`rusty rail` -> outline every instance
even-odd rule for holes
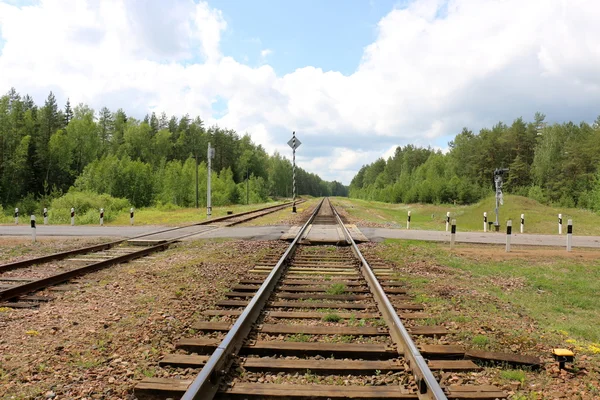
[[[299,241],[306,229],[313,221],[323,203],[324,198],[317,206],[308,220],[302,227],[295,238],[281,257],[255,295],[209,359],[183,396],[181,400],[204,400],[213,399],[218,389],[222,378],[227,372],[233,360],[233,356],[238,354],[247,336],[265,305],[285,269],[288,260],[294,253]]]
[[[361,264],[360,268],[372,292],[378,307],[389,329],[390,334],[397,347],[398,352],[406,357],[409,365],[417,383],[418,387],[418,395],[420,399],[446,400],[448,398],[433,375],[426,362],[401,321],[396,311],[379,282],[374,272],[360,251],[350,233],[343,223],[335,208],[331,205],[332,210],[348,241],[352,245],[352,250],[359,260]]]

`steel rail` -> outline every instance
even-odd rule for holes
[[[433,375],[426,362],[413,341],[379,282],[371,267],[363,256],[347,228],[345,226],[335,208],[331,205],[332,210],[346,237],[352,247],[352,250],[360,261],[361,265],[361,270],[375,298],[378,308],[382,314],[388,326],[390,334],[397,347],[399,353],[403,354],[406,358],[417,382],[419,399],[447,400],[445,393]]]
[[[47,277],[11,287],[0,291],[0,301],[10,300],[19,296],[54,285],[65,282],[77,276],[89,273],[116,264],[133,260],[155,252],[163,250],[183,238],[195,235],[199,235],[214,231],[222,227],[213,227],[215,228],[201,232],[195,232],[182,235],[157,245],[145,248],[123,255],[117,256],[108,260],[104,260]],[[0,266],[0,272],[2,272],[44,262],[63,259],[73,255],[95,252],[111,248],[132,238],[122,240],[64,252],[15,263],[7,264]],[[259,210],[219,217],[220,220],[227,219],[265,210],[264,208]],[[177,227],[158,232],[138,236],[137,238],[184,228],[185,227]],[[290,203],[267,207],[266,209],[281,208],[287,207]],[[206,223],[187,225],[186,227],[198,225],[206,225]]]
[[[280,208],[284,208],[292,204],[292,202],[285,203],[254,210],[223,216],[183,226],[171,228],[153,232],[105,243],[67,251],[57,253],[25,260],[0,265],[0,273],[37,264],[64,259],[68,257],[76,255],[96,252],[106,250],[116,246],[129,240],[137,239],[153,235],[169,232],[174,230],[188,228],[194,226],[209,225],[214,222],[224,221],[256,212],[265,211]],[[231,224],[232,225],[244,222],[245,221],[237,221]]]
[[[181,398],[183,400],[204,400],[213,399],[218,390],[222,378],[227,372],[233,361],[233,356],[237,355],[252,327],[266,303],[287,266],[287,261],[294,253],[298,244],[306,229],[313,221],[323,203],[324,198],[315,208],[309,219],[302,227],[294,239],[265,280],[223,340],[215,350],[198,375]]]

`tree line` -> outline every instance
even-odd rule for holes
[[[262,146],[254,144],[248,134],[240,135],[235,131],[214,126],[206,127],[200,117],[157,115],[153,113],[140,120],[127,115],[121,108],[114,113],[104,106],[98,113],[84,103],[73,107],[68,100],[63,110],[57,106],[55,95],[51,91],[43,106],[38,106],[29,95],[21,96],[14,88],[0,98],[0,204],[11,206],[21,204],[46,203],[70,190],[90,191],[127,199],[136,207],[158,204],[170,204],[187,207],[195,205],[195,176],[198,171],[200,205],[206,205],[207,149],[209,141],[215,150],[215,156],[212,161],[213,205],[246,203],[246,188],[250,202],[262,202],[271,197],[292,197],[292,166],[289,160],[277,153],[269,155]],[[297,194],[318,196],[335,195],[347,195],[347,188],[338,182],[326,182],[317,175],[296,167]]]
[[[503,191],[514,194],[526,196],[547,204],[600,210],[600,117],[591,125],[585,122],[578,124],[571,122],[546,124],[544,114],[536,113],[533,121],[527,122],[518,117],[510,126],[501,122],[490,128],[482,128],[477,135],[465,127],[449,144],[449,150],[446,154],[429,148],[420,148],[410,145],[396,148],[395,155],[386,160],[380,159],[362,167],[351,182],[349,192],[350,197],[396,203],[473,203],[493,193],[493,171],[497,168],[509,168]]]

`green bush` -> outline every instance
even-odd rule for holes
[[[70,211],[72,207],[75,208],[76,224],[92,224],[99,223],[99,212],[100,208],[104,208],[104,223],[109,222],[116,218],[119,213],[128,213],[131,205],[127,199],[113,197],[107,194],[99,194],[88,191],[71,191],[61,197],[53,200],[49,208],[49,219],[51,224],[63,224],[70,223]]]

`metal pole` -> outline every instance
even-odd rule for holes
[[[487,212],[484,212],[483,215],[483,221],[484,233],[487,232]]]
[[[36,219],[35,215],[31,215],[31,220],[32,238],[32,242],[36,243]]]
[[[524,218],[524,214],[521,214],[521,218],[520,231],[521,235],[524,231],[524,222],[525,222]]]
[[[293,205],[292,212],[296,214],[296,181],[295,168],[296,170],[295,161],[295,157],[296,141],[295,132],[294,130],[292,140],[293,146],[292,144],[293,152]]]
[[[207,186],[207,217],[211,217],[212,212],[211,195],[211,180],[212,154],[212,150],[210,142],[208,144],[208,165]]]
[[[572,219],[570,219],[568,220],[567,233],[567,251],[570,252],[572,247]]]
[[[562,233],[562,214],[558,214],[558,232],[560,236]]]
[[[195,169],[196,187],[196,207],[198,210],[199,206],[199,200],[198,181],[198,156],[196,153],[195,158],[195,164],[196,168]]]
[[[512,229],[512,220],[508,220],[507,222],[507,226],[506,247],[506,252],[510,252],[511,239]]]

